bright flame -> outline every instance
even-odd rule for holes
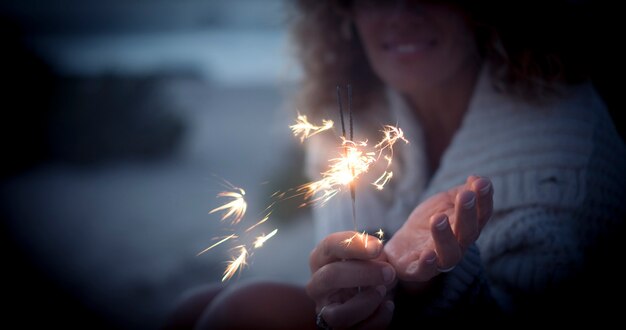
[[[321,174],[323,179],[312,182],[300,186],[297,191],[304,192],[304,199],[308,200],[316,195],[318,196],[314,198],[308,203],[314,203],[318,202],[322,205],[328,201],[340,191],[342,187],[348,186],[369,169],[369,168],[376,160],[376,153],[360,150],[367,145],[366,141],[355,142],[344,139],[342,144],[344,152],[337,158],[329,159],[329,169]]]
[[[355,181],[381,158],[385,160],[387,167],[384,172],[373,184],[380,191],[392,177],[394,173],[386,170],[392,165],[393,153],[393,145],[400,140],[408,143],[403,134],[402,130],[394,126],[386,125],[382,129],[383,139],[372,148],[367,149],[367,141],[353,141],[342,138],[340,157],[329,159],[329,167],[327,171],[321,173],[322,179],[299,186],[296,190],[297,194],[285,198],[286,192],[276,192],[271,196],[279,200],[285,200],[296,196],[303,195],[305,201],[304,205],[317,202],[324,204],[342,190],[344,186],[354,188]],[[209,211],[209,215],[219,211],[224,211],[221,221],[232,218],[232,225],[236,225],[244,218],[247,208],[247,203],[244,198],[245,191],[227,182],[229,190],[221,192],[216,196],[229,198],[228,202]],[[334,123],[330,120],[323,120],[321,125],[317,126],[310,123],[305,115],[298,115],[296,124],[290,126],[295,136],[300,138],[301,142],[310,137],[332,128]],[[222,278],[222,282],[230,279],[247,265],[247,259],[250,255],[245,245],[240,245],[232,249],[238,251],[227,264]],[[256,249],[260,248],[271,238],[277,234],[277,228],[266,235],[259,235],[251,246]],[[341,242],[348,247],[356,239],[360,239],[366,248],[368,244],[368,236],[366,232],[356,233],[351,237]],[[229,240],[238,238],[237,234],[230,234],[197,254],[200,255]],[[266,214],[264,218],[248,228],[245,232],[250,231],[269,219],[274,202],[265,209]],[[381,228],[376,234],[381,242],[384,234]]]
[[[248,254],[248,252],[245,246],[238,246],[240,252],[238,257],[234,258],[228,262],[228,265],[224,271],[224,275],[221,281],[223,282],[229,279],[239,270],[239,271],[246,265],[247,265],[246,261]]]
[[[220,211],[225,211],[221,218],[222,221],[232,216],[233,217],[232,224],[236,224],[239,223],[245,214],[247,208],[247,204],[244,198],[245,192],[243,189],[234,187],[236,188],[233,189],[238,191],[230,191],[220,192],[216,197],[227,197],[232,199],[231,201],[210,211],[209,210],[209,214]]]
[[[277,229],[274,229],[273,231],[266,235],[262,235],[256,238],[254,245],[254,248],[259,248],[263,246],[263,244],[277,233]]]
[[[317,126],[310,123],[307,119],[306,115],[301,115],[299,113],[295,124],[290,126],[293,132],[296,137],[300,136],[300,140],[302,143],[305,139],[332,128],[334,124],[332,120],[322,119],[322,126]]]
[[[408,142],[401,129],[390,125],[385,125],[381,131],[384,134],[382,140],[375,145],[373,150],[367,151],[367,141],[352,141],[342,138],[342,146],[343,152],[340,158],[329,159],[329,169],[321,174],[322,179],[300,186],[296,191],[304,193],[304,199],[309,201],[302,206],[313,203],[319,203],[323,205],[333,197],[344,187],[352,185],[361,175],[369,170],[370,166],[381,158],[385,160],[387,169],[391,166],[393,158],[393,147],[396,142],[401,141]],[[385,170],[383,174],[375,181],[372,183],[378,190],[382,190],[387,182],[393,177],[393,172]]]
[[[196,256],[198,256],[223,243],[228,240],[233,238],[237,238],[238,236],[234,234],[230,234],[232,235],[227,236],[219,241],[208,247],[197,254]]]

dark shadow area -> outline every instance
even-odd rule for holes
[[[94,78],[66,77],[58,78],[53,106],[48,123],[48,146],[51,159],[83,165],[93,165],[122,160],[149,161],[168,157],[174,153],[184,131],[184,121],[176,115],[176,111],[159,92],[159,85],[177,74],[156,74],[152,76],[131,77],[115,75]]]
[[[582,29],[588,29],[593,35],[586,39],[594,41],[589,47],[592,61],[591,76],[594,85],[606,103],[615,125],[622,139],[626,142],[626,121],[619,119],[626,105],[619,80],[624,75],[624,51],[620,44],[621,36],[621,17],[617,17],[621,12],[615,2],[611,2],[603,0],[590,1],[588,16],[594,18],[580,22]]]
[[[83,300],[76,296],[74,291],[69,290],[56,279],[52,278],[48,272],[32,261],[32,257],[20,243],[15,241],[11,232],[5,224],[6,216],[2,211],[2,220],[0,231],[0,247],[2,251],[4,269],[2,279],[5,284],[3,295],[7,303],[7,308],[4,312],[6,324],[18,325],[20,327],[46,328],[51,327],[74,328],[106,329],[115,326],[94,309],[87,306]]]
[[[81,165],[94,165],[123,160],[153,160],[169,156],[174,152],[184,133],[184,123],[170,104],[159,93],[159,85],[172,78],[187,75],[187,73],[167,72],[144,76],[131,76],[115,74],[98,77],[70,77],[57,75],[39,58],[22,43],[21,35],[17,26],[3,21],[2,26],[2,38],[9,45],[0,57],[3,74],[0,87],[4,101],[7,106],[2,122],[0,137],[5,160],[0,173],[2,177],[10,176],[45,161],[58,161]]]
[[[0,68],[3,73],[0,79],[0,88],[3,104],[3,119],[0,123],[0,147],[3,151],[3,159],[0,177],[6,177],[48,159],[50,155],[47,146],[46,133],[52,100],[57,79],[46,64],[23,45],[21,32],[19,26],[11,21],[0,17],[0,35],[5,45],[4,50],[0,54]]]
[[[3,118],[0,122],[0,147],[3,159],[0,168],[0,192],[6,180],[47,163],[62,163],[81,168],[91,168],[122,161],[148,162],[174,156],[183,137],[185,124],[172,107],[158,92],[159,84],[175,76],[187,73],[169,73],[140,76],[111,75],[102,77],[70,77],[58,75],[40,58],[23,43],[23,36],[18,25],[8,19],[0,17],[0,36],[4,44],[0,57],[0,88],[3,105]],[[40,263],[36,261],[26,243],[18,241],[11,224],[20,221],[19,216],[5,211],[9,208],[4,199],[0,203],[0,241],[3,258],[3,278],[6,288],[4,292],[8,307],[5,322],[23,327],[110,328],[117,326],[92,307],[88,306],[77,290],[66,287],[69,280],[56,278]]]

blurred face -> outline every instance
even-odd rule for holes
[[[418,89],[423,90],[439,86],[443,83],[454,81],[455,75],[466,71],[468,66],[475,67],[479,57],[473,33],[470,28],[464,15],[452,6],[412,0],[353,0],[352,11],[354,22],[370,63],[377,75],[385,82],[401,92],[409,93]]]

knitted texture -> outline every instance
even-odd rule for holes
[[[536,105],[514,100],[494,90],[484,69],[479,80],[468,110],[460,127],[442,158],[440,167],[431,175],[425,167],[424,144],[419,124],[399,95],[389,92],[386,114],[383,106],[366,113],[369,120],[398,123],[412,143],[397,148],[394,181],[382,192],[366,189],[358,189],[357,219],[368,231],[383,227],[390,234],[401,226],[416,205],[436,193],[463,183],[469,175],[476,174],[490,178],[494,188],[494,215],[482,232],[477,244],[479,249],[471,249],[453,272],[438,276],[440,290],[423,308],[422,312],[431,315],[453,314],[469,308],[474,296],[489,294],[503,311],[510,312],[527,308],[542,298],[547,302],[556,301],[572,281],[583,274],[591,255],[598,253],[597,244],[602,241],[607,249],[613,247],[606,241],[614,228],[622,228],[626,214],[626,148],[616,132],[603,103],[590,84],[563,89],[563,96],[551,103]],[[314,210],[318,240],[333,231],[351,230],[351,208],[346,196],[340,196],[327,205]],[[315,175],[323,170],[332,141],[318,139],[308,150],[308,174]]]

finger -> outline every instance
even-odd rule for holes
[[[369,260],[377,258],[379,256],[383,246],[382,242],[377,237],[350,231],[344,231],[331,234],[327,236],[315,247],[311,253],[309,261],[310,267],[312,273],[316,271],[321,267],[327,264],[337,261],[347,259]]]
[[[437,253],[437,266],[441,269],[447,269],[457,264],[462,259],[462,251],[456,236],[453,232],[449,222],[448,218],[444,213],[431,217],[431,232],[435,245],[435,250]]]
[[[471,187],[471,186],[473,183],[481,178],[481,176],[473,174],[467,177],[465,187]]]
[[[355,295],[343,304],[338,304],[336,303],[327,305],[322,314],[323,319],[333,328],[339,328],[350,327],[366,319],[378,309],[386,294],[386,287],[381,285],[376,287],[371,287],[363,290]]]
[[[312,275],[307,286],[307,292],[313,300],[318,301],[341,289],[349,288],[384,285],[392,282],[395,278],[395,271],[391,265],[387,263],[374,261],[366,261],[348,260],[340,262],[334,262],[326,265],[321,268]]]
[[[408,281],[424,282],[431,279],[439,273],[437,270],[437,253],[433,250],[426,250],[421,253],[419,258],[408,265],[403,273],[397,276],[403,280]]]
[[[492,184],[490,180],[486,178],[479,178],[472,183],[472,189],[478,197],[477,205],[478,215],[477,214],[479,232],[489,220],[491,217],[493,210],[493,189]]]
[[[476,206],[476,194],[472,191],[464,191],[457,194],[455,208],[456,220],[453,225],[453,231],[459,243],[464,250],[477,239],[479,233]]]
[[[393,316],[393,312],[395,308],[393,301],[387,300],[380,305],[373,315],[361,324],[357,326],[357,329],[387,329],[392,321]]]

